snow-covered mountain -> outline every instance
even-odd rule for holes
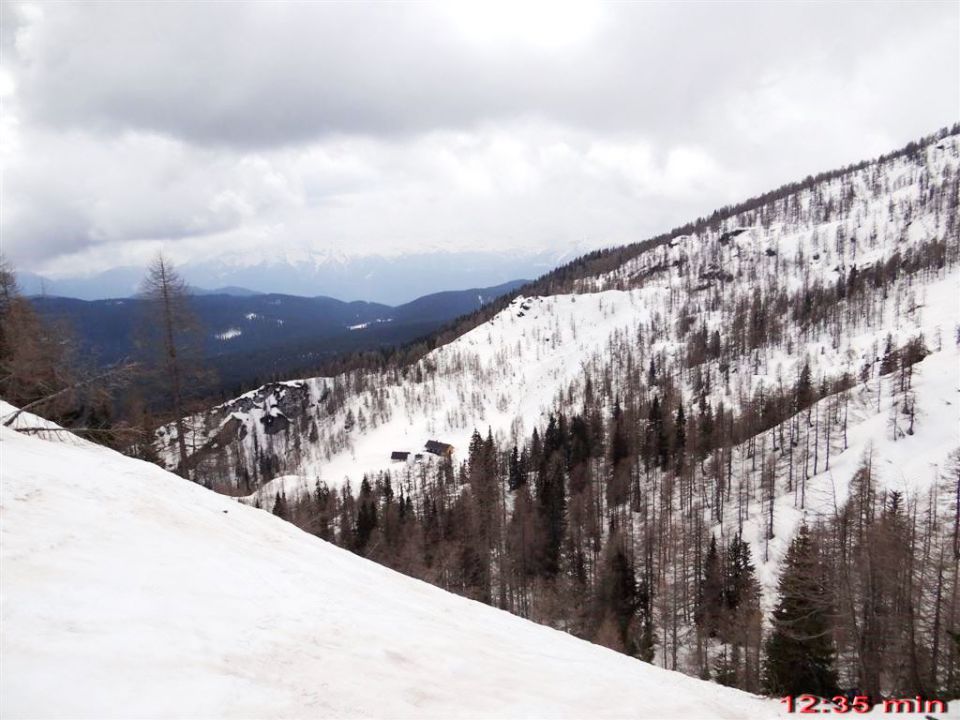
[[[702,231],[670,238],[609,272],[576,281],[576,293],[517,298],[488,321],[423,357],[415,366],[383,372],[306,379],[265,386],[192,419],[191,447],[197,450],[197,463],[216,458],[218,468],[204,467],[203,477],[224,482],[249,477],[257,485],[280,473],[296,473],[336,484],[394,466],[391,451],[420,452],[429,438],[451,443],[462,457],[474,429],[488,430],[502,443],[518,444],[552,412],[582,405],[585,379],[608,373],[611,396],[652,360],[658,365],[683,367],[680,381],[687,401],[699,397],[706,382],[712,388],[706,400],[739,409],[761,388],[792,383],[804,363],[814,378],[833,381],[846,374],[855,378],[881,355],[889,334],[895,347],[922,333],[928,344],[949,345],[960,317],[955,296],[960,278],[956,264],[958,135],[951,135],[906,155],[843,174],[750,211],[735,214]],[[827,288],[857,283],[859,277],[881,271],[896,263],[890,283],[883,283],[881,307],[864,317],[798,317],[796,308]],[[752,301],[759,298],[773,310],[762,338],[748,337]],[[633,348],[641,367],[623,367],[620,349]],[[163,444],[174,467],[172,428],[164,429]],[[708,358],[714,333],[723,346],[723,357]],[[688,362],[690,347],[702,345],[703,361]],[[926,201],[937,191],[938,202]]]
[[[660,669],[406,577],[326,543],[278,519],[201,488],[156,467],[81,440],[32,415],[23,414],[17,426],[35,428],[29,435],[0,426],[0,450],[3,456],[2,623],[0,627],[0,712],[5,717],[127,718],[132,717],[369,717],[770,718],[782,715],[778,703]],[[5,417],[14,409],[3,403],[0,413]]]
[[[656,663],[700,675],[723,676],[731,647],[706,633],[698,616],[703,590],[702,554],[710,538],[746,540],[756,571],[766,634],[787,550],[800,523],[826,525],[842,515],[852,488],[869,476],[885,508],[892,491],[902,492],[914,515],[949,512],[943,488],[957,447],[960,315],[960,135],[955,127],[872,162],[795,183],[640,245],[584,257],[524,288],[522,294],[468,320],[412,363],[270,384],[187,420],[188,468],[196,479],[237,494],[369,555],[447,587],[598,639],[606,551],[624,545],[641,583],[648,645]],[[392,512],[395,494],[416,509],[427,564],[409,561],[407,545],[392,546],[387,527],[369,551],[354,533]],[[917,646],[945,647],[944,624],[929,616],[911,638],[915,676],[955,661]],[[942,617],[942,587],[929,583],[935,541],[930,539],[908,586],[914,603]],[[759,640],[739,645],[736,683],[753,688],[759,681]],[[540,533],[553,554],[531,587],[527,561],[543,563],[543,546],[528,560],[522,533]],[[474,578],[464,566],[462,525],[481,538],[482,571]],[[180,464],[174,428],[167,426],[158,434],[158,447],[170,469]],[[858,684],[854,647],[839,654],[841,682]],[[429,440],[452,446],[452,462],[425,450]],[[532,485],[537,510],[527,531],[524,495]],[[626,624],[620,640],[640,643],[634,624]],[[835,634],[841,646],[858,626]],[[550,495],[549,482],[560,476],[559,495]],[[903,688],[888,678],[875,687]],[[483,467],[484,447],[496,457]],[[492,474],[495,490],[482,484]]]

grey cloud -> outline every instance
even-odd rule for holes
[[[707,129],[724,98],[757,83],[764,74],[818,64],[824,72],[845,75],[878,43],[956,37],[958,11],[949,3],[869,4],[728,4],[714,3],[598,5],[595,32],[582,43],[547,49],[520,42],[475,43],[436,5],[316,3],[125,3],[44,5],[44,18],[27,26],[17,54],[24,112],[32,121],[60,127],[98,128],[111,132],[127,128],[165,133],[196,143],[257,147],[296,143],[333,133],[391,135],[459,127],[504,117],[533,116],[597,131],[675,135]],[[928,74],[957,79],[955,68],[927,68]],[[934,77],[914,80],[922,89]]]
[[[2,3],[3,70],[15,84],[0,118],[0,159],[4,167],[2,231],[5,252],[28,267],[66,273],[135,263],[161,243],[170,243],[182,261],[209,261],[222,255],[310,261],[334,253],[397,253],[470,246],[541,249],[585,241],[606,244],[636,240],[784,182],[885,151],[958,119],[960,91],[960,6],[953,3],[648,3],[575,6],[572,15],[555,3],[539,6],[486,3],[469,6],[381,3],[42,3],[28,6]]]

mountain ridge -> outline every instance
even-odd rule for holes
[[[349,301],[362,300],[393,305],[404,304],[424,295],[464,288],[494,286],[518,277],[536,277],[553,268],[566,252],[545,250],[508,252],[471,250],[423,252],[394,257],[379,255],[344,257],[342,261],[323,263],[301,262],[289,263],[279,260],[246,266],[209,262],[182,262],[177,268],[188,284],[202,288],[234,286],[257,292],[269,293],[281,288],[293,295],[313,297],[320,288],[328,295]],[[26,295],[50,294],[87,300],[124,298],[136,295],[143,276],[143,267],[127,267],[113,269],[87,277],[48,279],[37,273],[21,272],[17,276]]]
[[[527,282],[519,280],[492,287],[435,293],[398,306],[358,301],[347,302],[325,296],[304,297],[278,293],[259,293],[241,296],[214,293],[192,296],[191,304],[205,332],[202,340],[205,357],[217,369],[222,387],[233,387],[254,378],[300,368],[347,351],[379,348],[413,340],[458,316],[466,314]],[[46,296],[32,299],[33,306],[49,321],[60,323],[75,331],[82,352],[90,356],[97,365],[107,366],[135,355],[134,338],[136,325],[143,320],[145,308],[140,298],[89,300]]]

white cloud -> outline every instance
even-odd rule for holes
[[[881,152],[956,120],[960,97],[957,56],[960,7],[942,3],[815,5],[529,3],[496,3],[433,5],[99,3],[3,4],[0,151],[4,172],[2,232],[4,251],[23,267],[61,275],[140,262],[162,244],[183,262],[220,258],[247,265],[265,257],[312,258],[329,254],[402,253],[436,248],[525,249],[635,241],[775,185]]]

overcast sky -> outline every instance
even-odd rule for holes
[[[1,228],[4,252],[21,268],[62,276],[140,263],[162,246],[180,262],[224,259],[251,264],[263,258],[414,252],[442,249],[534,249],[610,245],[638,240],[784,182],[878,154],[960,119],[960,3],[648,3],[605,5],[564,2],[443,4],[128,2],[109,4],[3,2],[0,139],[3,176]]]

